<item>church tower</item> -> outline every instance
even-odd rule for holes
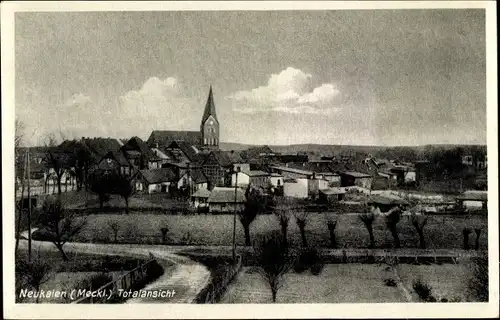
[[[210,86],[209,94],[208,97],[203,115],[201,123],[201,126],[202,146],[211,149],[218,149],[219,143],[219,123],[216,115],[216,111],[213,96],[212,87]]]

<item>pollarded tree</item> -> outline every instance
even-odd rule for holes
[[[42,207],[42,213],[40,217],[40,222],[46,229],[48,238],[56,247],[62,255],[63,260],[68,261],[68,258],[63,249],[65,243],[72,240],[82,229],[86,223],[86,219],[81,217],[76,217],[75,214],[65,209],[59,197],[56,198],[52,197],[47,198]]]
[[[258,265],[258,269],[257,269],[270,288],[272,296],[272,301],[276,302],[278,290],[282,287],[284,279],[284,275],[290,270],[293,265],[293,257],[288,246],[281,237],[275,234],[271,234],[263,239],[263,240],[258,246],[254,247],[256,254]]]
[[[307,238],[306,239],[305,228],[306,227],[308,220],[308,212],[302,210],[300,211],[294,212],[295,219],[300,232],[303,247],[308,247]]]
[[[337,224],[337,220],[332,216],[327,216],[327,221],[326,221],[329,232],[330,238],[330,244],[331,248],[335,248],[337,247],[337,243],[336,238],[335,231]]]
[[[397,230],[397,225],[401,219],[401,215],[402,211],[399,207],[395,207],[391,209],[386,213],[385,212],[386,225],[394,239],[394,244],[396,248],[400,248],[400,243],[399,236]]]
[[[370,244],[369,243],[369,248],[374,248],[375,246],[375,242],[373,230],[373,224],[375,220],[376,217],[373,211],[369,211],[369,209],[363,211],[366,211],[360,215],[359,214],[359,218],[365,226],[369,234]]]
[[[415,228],[418,234],[420,247],[422,249],[426,249],[426,244],[424,234],[424,228],[427,222],[427,217],[420,215],[414,215],[412,216],[411,217],[411,222],[412,224]]]
[[[287,235],[289,223],[294,209],[293,202],[292,200],[282,197],[278,197],[275,201],[274,213],[278,221],[279,222],[284,244],[288,245],[288,239]]]
[[[250,231],[250,224],[254,221],[258,214],[264,212],[266,208],[266,203],[264,198],[262,194],[258,190],[254,188],[248,187],[246,191],[246,201],[244,209],[238,212],[239,214],[239,219],[244,229],[245,239],[245,246],[251,246]]]

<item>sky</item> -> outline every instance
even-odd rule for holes
[[[23,123],[26,145],[41,145],[52,135],[67,139],[86,137],[148,138],[152,130],[198,130],[210,85],[213,89],[222,142],[277,145],[310,143],[367,145],[486,144],[486,99],[485,10],[324,10],[326,11],[95,12],[15,13],[15,78],[16,118]]]

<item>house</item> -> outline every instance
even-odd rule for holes
[[[308,155],[303,153],[288,153],[286,154],[281,154],[277,156],[277,159],[282,163],[304,163],[308,162]]]
[[[327,181],[328,181],[328,185],[331,187],[340,187],[341,179],[340,174],[331,172],[319,172],[317,175],[317,177],[321,178]]]
[[[284,182],[284,178],[283,175],[276,173],[271,173],[269,179],[270,177],[270,182],[273,187],[283,187]]]
[[[207,210],[209,206],[208,203],[208,199],[210,196],[211,192],[205,188],[201,188],[191,195],[191,199],[193,207],[197,209],[200,208],[207,208]]]
[[[201,152],[196,146],[184,141],[176,140],[171,143],[166,149],[166,153],[167,152],[174,157],[175,161],[180,162],[186,162],[197,163],[202,159],[200,154]]]
[[[300,198],[308,198],[309,194],[309,186],[308,179],[306,178],[286,178],[284,179],[283,190],[283,194],[285,197]]]
[[[341,187],[357,186],[362,188],[369,189],[371,188],[372,178],[373,177],[369,174],[353,171],[346,171],[340,173],[341,179]]]
[[[236,187],[214,187],[210,193],[208,200],[209,208],[209,212],[214,213],[232,213],[236,210],[238,212],[244,210],[246,199],[245,193],[243,189]]]
[[[161,151],[160,149],[156,148],[151,148],[151,151],[154,153],[155,157],[156,165],[153,167],[160,168],[165,164],[169,162],[175,162],[175,158],[173,155],[166,151]]]
[[[296,178],[307,179],[312,179],[315,174],[314,172],[308,170],[304,170],[290,167],[280,166],[273,166],[272,165],[271,170],[275,173],[281,174],[284,178],[288,178],[292,179]]]
[[[158,169],[151,169],[139,170],[133,179],[134,181],[135,190],[138,192],[152,193],[156,193],[160,192],[165,193],[169,192],[171,187],[177,182],[176,174],[169,168],[160,168]]]
[[[233,165],[230,160],[227,156],[225,152],[217,151],[214,150],[210,152],[201,166],[203,171],[205,175],[209,181],[209,190],[216,186],[224,186],[230,182],[230,178]]]
[[[249,185],[260,188],[267,189],[270,185],[270,174],[266,172],[262,171],[257,171],[254,170],[250,171],[243,171],[237,172],[232,174],[231,185],[236,187],[236,178],[237,180],[237,186],[245,187]]]
[[[130,177],[135,173],[134,167],[128,160],[122,152],[118,151],[112,151],[105,154],[97,164],[96,172],[103,174],[115,173]]]
[[[390,169],[391,172],[396,174],[397,176],[397,181],[399,185],[400,185],[411,182],[416,182],[416,173],[415,169],[409,166],[399,165]]]
[[[200,189],[208,189],[208,179],[200,168],[193,168],[195,169],[189,170],[182,175],[179,179],[177,185],[178,189],[190,188],[190,195]]]
[[[241,156],[248,161],[249,160],[263,158],[272,158],[276,156],[276,154],[269,146],[265,145],[263,146],[259,146],[250,148],[241,152]]]
[[[161,150],[165,150],[169,146],[175,141],[183,141],[189,145],[194,146],[200,150],[204,149],[213,150],[217,150],[219,145],[219,131],[220,124],[216,114],[216,111],[212,87],[210,86],[208,97],[201,120],[200,129],[195,131],[180,131],[158,130],[153,131],[147,141],[147,145],[151,148],[156,148]]]
[[[470,211],[487,210],[488,195],[488,191],[471,190],[463,193],[456,199],[458,207]]]
[[[233,166],[233,172],[235,172],[239,170],[242,171],[250,171],[250,164],[242,158],[242,157],[239,152],[232,150],[230,151],[226,151],[225,153],[228,159],[229,159]]]
[[[334,187],[332,188],[325,189],[319,191],[319,198],[325,203],[335,203],[343,200],[346,192],[344,188]]]
[[[120,149],[120,150],[131,164],[136,168],[140,170],[149,169],[157,166],[157,163],[159,159],[143,140],[135,136],[128,140]]]

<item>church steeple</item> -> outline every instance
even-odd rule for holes
[[[218,120],[216,114],[215,104],[214,102],[213,95],[212,86],[210,86],[209,93],[206,104],[204,112],[202,119],[202,125],[206,122],[209,117],[212,116],[217,122]]]
[[[215,105],[213,95],[212,86],[210,86],[209,92],[203,115],[200,128],[201,133],[202,137],[202,145],[209,149],[217,149],[219,145],[219,122],[217,118],[216,113]]]

